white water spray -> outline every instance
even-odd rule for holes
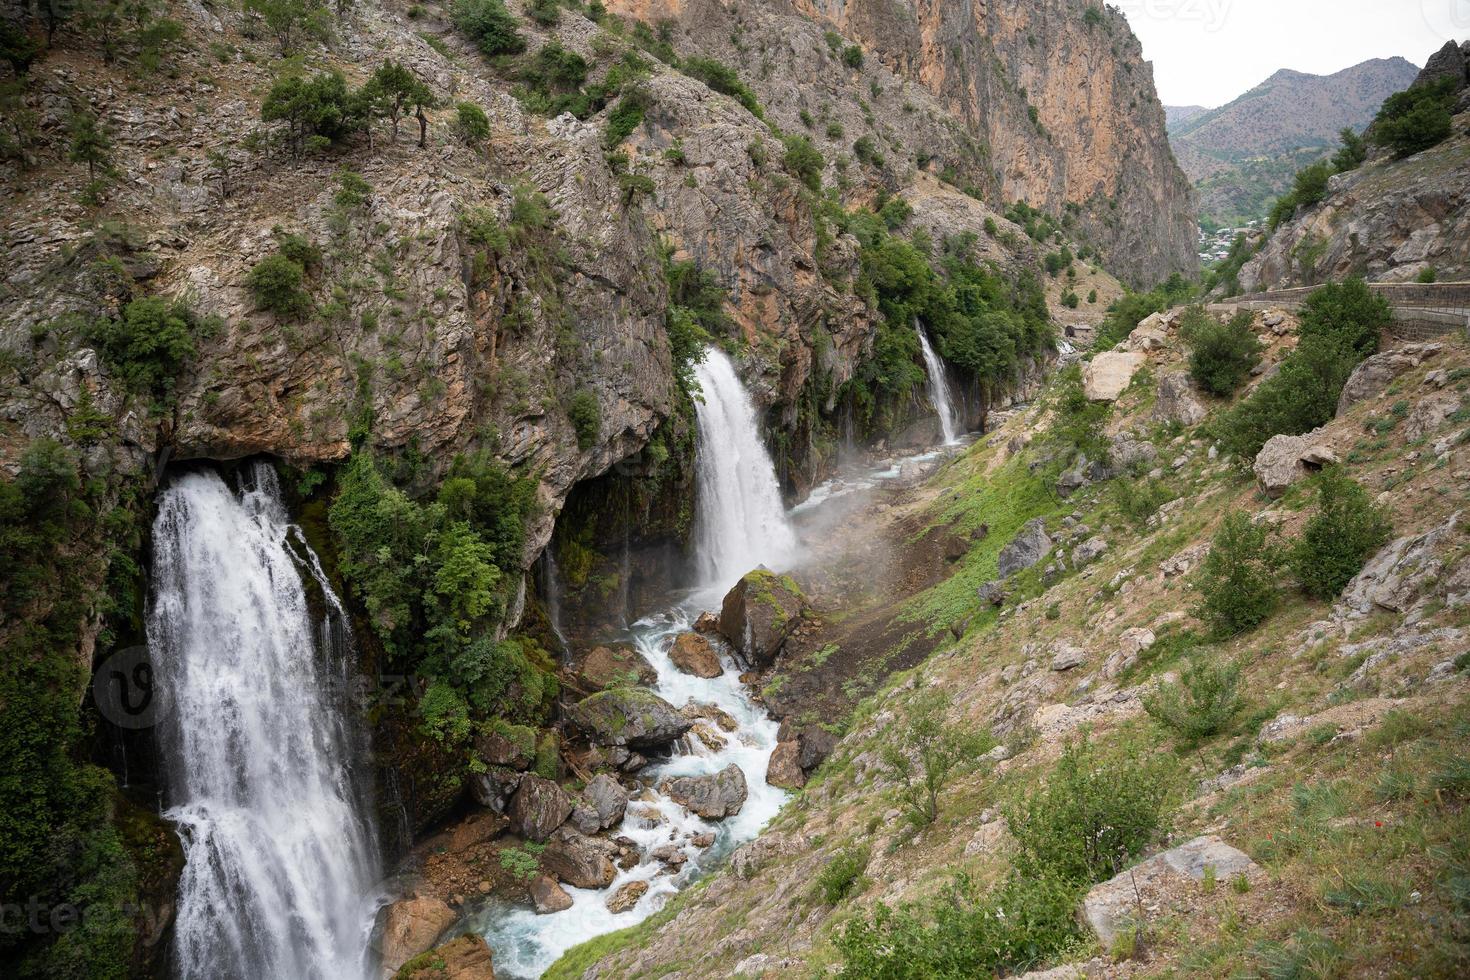
[[[154,592],[146,630],[154,662],[174,707],[160,734],[169,768],[169,819],[177,822],[187,860],[179,888],[175,946],[178,973],[184,978],[365,978],[375,900],[369,895],[378,872],[373,830],[364,816],[352,770],[355,738],[340,703],[352,671],[350,638],[342,608],[301,534],[287,519],[273,468],[257,463],[246,491],[236,496],[214,472],[187,473],[161,494],[154,529]],[[320,588],[325,616],[314,616],[308,602],[307,576]]]
[[[762,441],[754,407],[729,357],[712,346],[695,372],[702,393],[696,407],[698,440],[696,517],[694,540],[701,585],[720,594],[761,563],[775,568],[794,557],[797,543],[783,506],[772,461]]]
[[[944,445],[956,445],[959,441],[957,419],[943,363],[937,355],[925,330],[916,320],[915,327],[918,334],[926,367],[929,398],[938,415]]]

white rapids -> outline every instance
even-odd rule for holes
[[[161,494],[154,528],[153,593],[147,624],[149,649],[173,708],[160,734],[168,769],[167,818],[177,823],[187,859],[179,889],[174,948],[177,973],[183,978],[317,978],[337,980],[367,977],[378,865],[376,844],[354,776],[356,737],[341,703],[353,665],[344,612],[304,539],[286,517],[274,469],[257,463],[242,494],[235,494],[215,472],[183,474]],[[326,607],[322,616],[314,614],[307,599],[307,577],[315,581]]]

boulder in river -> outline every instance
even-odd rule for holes
[[[605,904],[609,911],[616,914],[631,910],[649,889],[648,882],[640,880],[628,881],[618,888],[616,892],[607,899]]]
[[[717,773],[699,776],[676,777],[664,784],[663,790],[669,797],[705,819],[721,819],[739,814],[747,798],[747,783],[743,772],[738,765],[732,763]]]
[[[596,776],[583,789],[582,794],[587,803],[597,815],[600,829],[608,829],[622,822],[629,797],[627,791],[612,777],[604,773]]]
[[[554,878],[548,875],[538,875],[529,885],[530,895],[537,914],[549,914],[562,911],[572,907],[574,901]]]
[[[571,800],[558,784],[542,777],[528,774],[521,779],[519,786],[511,800],[508,812],[511,829],[528,840],[544,841],[571,816],[573,805]]]
[[[808,602],[793,579],[761,568],[746,574],[723,599],[720,620],[720,632],[735,648],[751,668],[762,669],[771,665],[789,637],[797,628],[808,609]]]
[[[657,672],[639,652],[630,646],[620,645],[598,646],[588,653],[581,666],[580,673],[584,681],[593,689],[601,690],[619,687],[650,686],[657,682]]]
[[[670,661],[682,672],[706,679],[718,677],[724,673],[717,653],[708,638],[698,633],[691,632],[678,635],[670,651]]]
[[[672,742],[685,734],[693,724],[676,709],[654,693],[638,688],[623,687],[607,690],[591,696],[570,707],[567,712],[569,720],[599,744],[635,748],[655,748]]]
[[[407,964],[405,968],[393,975],[394,980],[495,980],[492,952],[483,937],[467,933],[433,949],[429,956],[422,957],[418,962]]]
[[[617,852],[616,846],[602,839],[589,837],[565,826],[555,833],[541,856],[542,867],[562,882],[581,888],[606,888],[616,878],[616,868],[612,859]]]
[[[794,739],[778,743],[770,758],[766,778],[767,783],[776,787],[795,790],[805,785],[806,778],[799,761],[801,752],[799,743]]]
[[[382,927],[380,937],[380,952],[384,971],[390,976],[411,959],[432,948],[438,936],[456,921],[457,915],[447,903],[436,897],[428,895],[410,895],[392,903],[382,912]]]

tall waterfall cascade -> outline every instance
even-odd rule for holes
[[[712,346],[695,371],[701,394],[696,406],[698,446],[696,461],[697,492],[694,540],[701,586],[722,592],[755,567],[764,563],[773,568],[793,558],[798,547],[782,501],[771,458],[762,441],[755,408],[728,355]]]
[[[927,333],[916,320],[915,327],[918,334],[926,369],[929,399],[938,416],[944,445],[956,445],[959,441],[957,415],[953,402],[943,363],[935,351]]]
[[[354,776],[355,731],[342,705],[353,669],[351,639],[342,607],[299,529],[288,521],[274,469],[256,463],[238,494],[215,472],[185,473],[161,494],[154,529],[154,585],[146,632],[155,670],[173,704],[160,733],[168,769],[168,819],[176,821],[187,858],[179,890],[175,943],[176,970],[184,978],[360,978],[369,975],[368,950],[375,903],[371,893],[378,874],[376,844]]]

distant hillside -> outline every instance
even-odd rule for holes
[[[1200,115],[1210,111],[1207,106],[1165,106],[1166,124],[1168,131],[1172,134],[1174,130]]]
[[[1326,77],[1284,69],[1225,106],[1197,113],[1192,106],[1167,109],[1169,135],[1177,160],[1198,190],[1202,223],[1238,224],[1263,215],[1270,200],[1285,190],[1296,170],[1315,156],[1311,151],[1334,146],[1339,131],[1345,127],[1364,129],[1386,97],[1409,86],[1419,70],[1405,58],[1372,59]]]

